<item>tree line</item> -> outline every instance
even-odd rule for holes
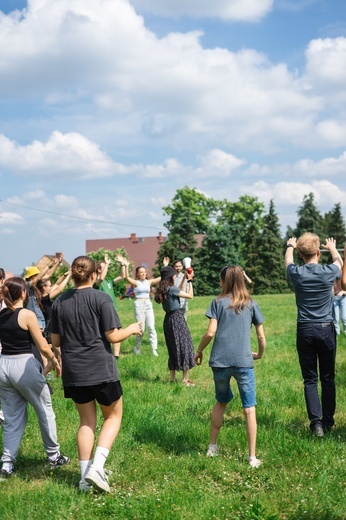
[[[223,266],[235,264],[241,265],[253,282],[250,290],[255,294],[269,294],[289,292],[284,261],[287,240],[291,235],[297,237],[306,232],[316,233],[323,244],[326,237],[336,238],[337,247],[341,249],[346,241],[346,228],[341,209],[341,204],[337,203],[330,211],[322,215],[315,202],[313,193],[304,196],[303,201],[297,212],[298,219],[295,228],[288,227],[285,237],[281,235],[279,220],[273,200],[270,201],[267,214],[264,205],[258,198],[245,195],[235,202],[208,198],[196,189],[185,186],[177,191],[170,205],[162,208],[169,220],[164,224],[168,231],[167,238],[158,251],[157,265],[161,266],[164,257],[169,256],[171,260],[191,257],[195,273],[195,292],[199,295],[213,295],[219,292],[219,271]],[[198,247],[196,235],[202,235],[202,244]],[[322,262],[331,261],[327,254],[323,254]]]

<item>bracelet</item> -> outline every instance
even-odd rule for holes
[[[197,348],[197,352],[200,354],[204,353],[202,352],[204,351],[202,351],[198,349]]]
[[[287,244],[286,248],[287,246],[287,248],[291,247],[294,248],[296,247],[292,244]]]
[[[192,283],[194,281],[192,280],[187,280],[187,283]]]

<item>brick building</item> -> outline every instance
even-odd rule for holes
[[[88,240],[86,242],[86,254],[97,251],[102,248],[110,251],[114,251],[120,248],[124,248],[135,267],[142,265],[146,268],[149,276],[153,276],[152,269],[155,267],[159,248],[163,244],[166,239],[160,231],[157,236],[145,237],[137,237],[136,233],[131,233],[129,237],[125,238],[100,239]],[[201,245],[204,235],[196,235],[195,238],[197,241],[197,248]]]

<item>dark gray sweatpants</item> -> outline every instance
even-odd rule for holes
[[[41,435],[47,456],[53,460],[59,453],[59,445],[57,441],[56,423],[50,393],[45,378],[42,373],[42,367],[32,354],[23,354],[21,355],[0,355],[0,397],[5,418],[3,426],[3,454],[1,458],[2,462],[11,462],[15,463],[28,418],[27,403],[31,404],[35,411],[38,418]]]

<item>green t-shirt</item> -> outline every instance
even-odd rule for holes
[[[116,297],[114,292],[113,281],[110,279],[106,279],[102,281],[100,285],[94,284],[94,288],[99,290],[109,295],[111,298],[113,302],[115,309],[116,310],[117,310],[116,303]]]

